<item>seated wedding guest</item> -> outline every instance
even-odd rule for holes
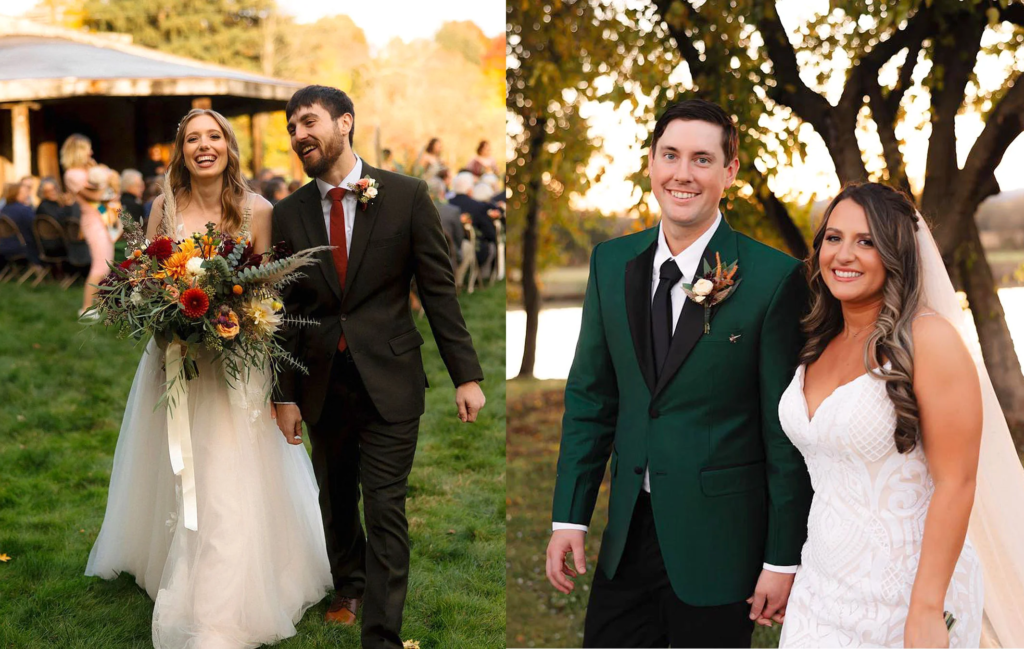
[[[470,216],[473,227],[477,230],[478,239],[477,259],[482,268],[491,256],[496,247],[497,233],[492,219],[500,216],[500,212],[495,206],[474,199],[469,195],[475,183],[475,177],[470,173],[464,172],[457,175],[453,181],[452,188],[455,195],[448,201]]]
[[[443,229],[451,238],[453,246],[453,253],[456,260],[462,260],[462,244],[465,237],[465,233],[461,219],[462,210],[445,199],[447,189],[443,181],[436,177],[426,181],[431,198],[438,212]]]
[[[122,209],[130,214],[134,218],[141,223],[144,219],[145,211],[142,200],[145,189],[145,185],[142,173],[134,169],[125,169],[120,176],[121,186],[121,201]]]
[[[36,215],[44,214],[53,218],[61,224],[68,218],[69,212],[67,206],[61,204],[60,199],[60,189],[56,179],[48,176],[41,179],[37,193],[39,203],[35,211]]]
[[[467,164],[467,170],[477,176],[481,176],[488,173],[497,174],[497,167],[495,161],[490,155],[490,146],[489,141],[485,140],[480,142],[477,148],[475,157]]]
[[[153,144],[148,151],[149,158],[143,163],[141,172],[145,180],[152,179],[163,175],[166,170],[166,163],[164,162],[162,149],[159,144]]]
[[[274,177],[263,183],[261,193],[264,198],[273,205],[289,195],[288,187],[284,179],[280,177]]]
[[[160,182],[148,182],[142,197],[144,216],[143,220],[144,228],[148,223],[154,199],[162,193],[162,186]]]
[[[299,189],[303,184],[302,179],[295,179],[288,183],[288,191],[289,195],[293,193]]]
[[[393,172],[400,172],[394,161],[391,149],[386,148],[381,150],[381,158],[380,167],[381,169]]]
[[[15,223],[25,240],[27,257],[30,264],[37,267],[40,263],[38,253],[34,241],[32,225],[35,215],[30,203],[31,184],[21,182],[19,183],[9,183],[5,185],[3,194],[5,201],[4,207],[0,209],[0,215],[9,217]],[[9,248],[13,243],[7,242],[4,247]]]

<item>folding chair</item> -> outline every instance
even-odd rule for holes
[[[45,214],[37,214],[33,221],[33,233],[37,250],[41,261],[50,265],[61,286],[65,291],[70,284],[66,282],[66,278],[63,267],[68,258],[64,237],[64,230],[54,218]],[[35,286],[42,281],[42,277],[38,277],[32,285]]]
[[[33,266],[28,262],[27,245],[17,224],[8,216],[0,214],[0,242],[7,239],[12,251],[4,255],[7,261],[4,271],[0,278],[1,282],[8,282],[19,272],[13,267],[23,261],[28,269],[20,277],[17,283],[20,285],[30,277],[41,273],[45,273],[42,267]]]
[[[64,222],[64,239],[68,257],[67,262],[76,272],[69,284],[70,285],[89,270],[92,262],[91,255],[87,242],[81,238],[79,218],[71,218]]]

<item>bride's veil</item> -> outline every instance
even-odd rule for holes
[[[976,495],[969,526],[969,537],[981,560],[984,580],[984,613],[981,647],[1024,647],[1024,554],[1022,544],[1024,537],[1024,471],[986,368],[980,354],[975,354],[983,401],[983,430],[977,479]],[[925,221],[918,215],[917,243],[920,255],[925,304],[955,325],[970,349],[970,340],[965,334],[965,314],[956,295],[936,244]]]

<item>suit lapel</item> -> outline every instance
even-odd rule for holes
[[[657,246],[657,228],[653,228],[654,237],[652,242],[636,257],[627,262],[625,269],[625,297],[628,320],[635,353],[643,377],[653,396],[656,383],[651,335],[651,290],[654,257]]]
[[[377,181],[380,188],[376,197],[369,202],[364,210],[362,205],[357,201],[352,237],[349,253],[346,278],[345,295],[349,293],[362,262],[373,228],[377,220],[380,207],[384,201],[387,189],[382,183],[379,171],[369,165],[363,160],[362,177],[368,176]]]
[[[704,328],[704,307],[687,299],[679,316],[662,373],[659,377],[652,396],[657,396],[675,375],[703,334]],[[718,252],[724,266],[737,260],[736,243],[736,235],[724,218],[702,254],[703,259],[697,270],[698,277],[703,275],[703,267],[705,260],[711,267],[715,266],[715,253]],[[712,308],[711,320],[721,305]],[[693,278],[689,278],[689,283],[693,283]]]
[[[324,217],[319,187],[314,179],[300,190],[300,219],[306,232],[311,247],[330,245]],[[330,249],[316,253],[315,258],[319,260],[318,266],[328,284],[340,301],[342,296],[340,284]]]

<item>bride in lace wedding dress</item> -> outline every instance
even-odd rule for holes
[[[121,572],[130,572],[155,602],[152,625],[153,645],[159,648],[220,649],[257,646],[294,635],[304,611],[324,597],[332,583],[311,460],[302,446],[290,446],[279,432],[264,401],[266,374],[238,388],[228,388],[222,368],[210,359],[199,358],[199,376],[187,383],[197,523],[194,530],[186,524],[181,481],[173,472],[168,447],[166,406],[157,407],[166,379],[162,353],[153,339],[142,356],[128,400],[116,449],[105,519],[89,558],[86,574],[112,580]],[[194,109],[179,126],[168,182],[182,210],[156,199],[147,238],[159,233],[179,239],[194,231],[205,231],[206,222],[220,223],[218,228],[252,238],[257,253],[270,247],[270,205],[245,190],[239,168],[237,143],[228,123],[216,112]]]
[[[978,647],[982,636],[984,585],[982,563],[967,534],[974,497],[982,435],[983,403],[979,377],[969,352],[954,324],[937,313],[924,289],[917,230],[927,231],[907,197],[883,185],[869,183],[846,187],[829,206],[815,239],[812,263],[812,311],[805,322],[809,334],[797,373],[778,404],[783,430],[805,457],[815,494],[808,521],[808,536],[785,613],[780,646]],[[944,612],[956,619],[948,632]]]

